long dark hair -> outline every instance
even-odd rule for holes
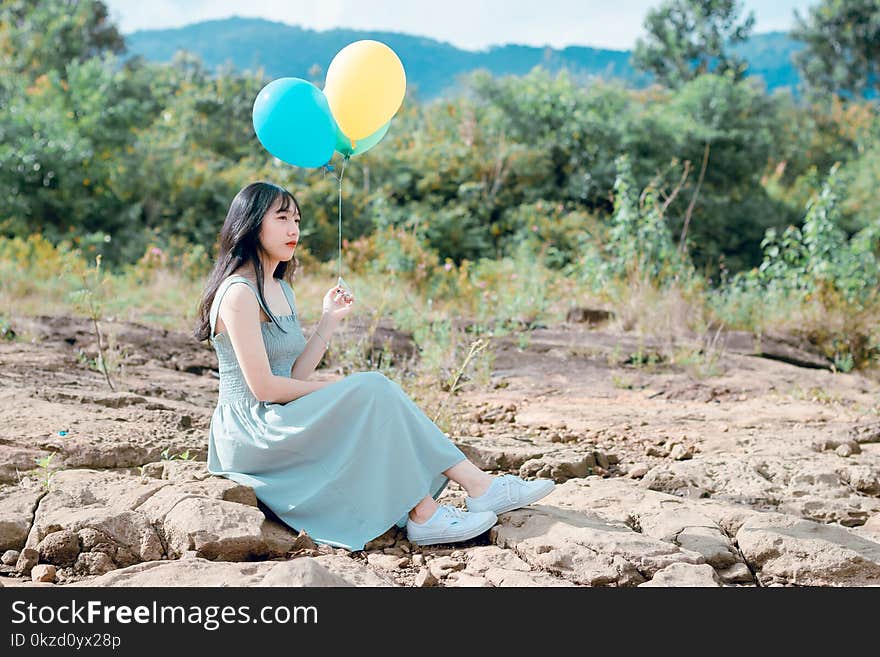
[[[280,210],[288,210],[292,201],[301,217],[299,205],[293,195],[281,186],[269,182],[260,181],[249,184],[239,191],[233,199],[220,232],[217,258],[200,301],[197,313],[197,324],[193,334],[197,340],[202,341],[210,337],[209,313],[216,293],[222,281],[246,263],[250,263],[255,273],[259,297],[266,310],[270,310],[265,300],[263,285],[264,272],[260,256],[262,252],[259,236],[263,217],[279,196],[283,197]],[[273,273],[273,277],[291,282],[299,263],[294,256],[291,260],[280,262]],[[281,327],[271,310],[268,317],[276,326]]]

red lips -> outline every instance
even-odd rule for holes
[[[294,246],[298,243],[296,241],[292,241],[292,242],[285,243],[289,246]]]

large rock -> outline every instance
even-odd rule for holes
[[[870,487],[870,466],[839,466],[839,457],[826,455],[817,456],[813,455],[807,458],[768,456],[754,462],[757,471],[782,487],[783,493],[775,506],[767,509],[824,523],[838,523],[849,527],[862,525],[871,514],[880,510],[880,500],[860,494],[859,486]]]
[[[543,445],[516,439],[512,437],[493,436],[484,438],[476,437],[470,437],[456,438],[454,442],[470,460],[483,470],[517,470],[527,461],[560,451],[557,445]]]
[[[625,478],[605,478],[592,476],[582,479],[575,479],[556,486],[552,494],[542,501],[551,500],[554,506],[597,514],[602,518],[626,524],[636,531],[641,531],[639,517],[644,514],[656,514],[668,509],[681,513],[686,510],[696,510],[708,516],[708,510],[713,510],[719,517],[712,516],[712,521],[728,530],[719,520],[729,516],[729,524],[736,527],[747,517],[755,512],[747,508],[720,503],[710,499],[691,499],[646,489],[636,480]],[[697,520],[703,525],[706,519],[701,517]]]
[[[40,560],[45,563],[50,563],[59,566],[70,566],[74,564],[80,552],[79,536],[76,532],[69,530],[62,530],[48,534],[38,545],[37,549],[40,554]]]
[[[710,497],[715,500],[745,504],[763,511],[776,511],[820,522],[857,526],[863,524],[870,515],[880,511],[880,499],[868,497],[876,488],[876,478],[870,466],[857,465],[840,468],[838,456],[818,455],[808,452],[782,455],[770,454],[747,456],[735,459],[714,455],[683,462],[662,464],[649,471],[642,480],[642,485],[650,489],[688,498]]]
[[[6,486],[0,487],[0,552],[8,550],[20,550],[24,547],[33,519],[36,506],[43,493],[42,489],[35,486],[29,487],[23,486]]]
[[[80,553],[74,565],[74,572],[85,575],[102,575],[115,569],[116,565],[106,553],[99,552]]]
[[[867,534],[871,538],[880,542],[880,512],[878,514],[871,516],[861,528],[864,534]]]
[[[645,489],[636,481],[623,478],[605,479],[593,476],[582,479],[574,479],[558,485],[552,494],[537,504],[514,512],[510,515],[540,511],[552,514],[558,509],[578,514],[586,521],[592,520],[593,527],[603,530],[594,533],[597,538],[586,540],[583,548],[575,547],[576,541],[570,541],[565,549],[572,554],[582,551],[586,558],[594,558],[598,574],[592,573],[592,581],[599,584],[637,584],[651,577],[651,573],[664,567],[663,561],[706,563],[718,570],[721,581],[740,583],[754,581],[732,538],[745,522],[761,513],[743,506],[727,504],[710,499],[684,498]],[[533,568],[579,581],[579,577],[567,575],[544,557],[531,558],[525,548],[515,541],[509,546]],[[670,544],[652,557],[650,550],[656,549],[656,542],[645,543],[648,566],[643,566],[638,555],[641,548],[635,537],[645,541],[660,541]],[[614,544],[615,537],[627,548],[622,549]],[[552,553],[553,544],[539,548]],[[634,536],[622,532],[624,527],[632,532]],[[502,524],[509,514],[502,514]],[[630,573],[621,578],[616,573]],[[507,555],[511,550],[501,550]]]
[[[158,530],[164,542],[169,557],[176,558],[191,550],[195,550],[200,557],[214,560],[237,561],[283,556],[296,540],[296,534],[288,528],[283,528],[271,521],[256,507],[218,499],[198,496],[183,492],[175,485],[159,491],[138,508]]]
[[[165,557],[177,558],[190,551],[208,559],[245,560],[283,556],[296,541],[296,534],[288,527],[267,519],[254,503],[253,491],[227,479],[205,474],[204,464],[184,463],[162,465],[151,469],[164,477],[137,476],[123,471],[65,470],[55,474],[51,490],[41,501],[27,540],[27,547],[35,547],[51,534],[65,529],[78,534],[83,553],[94,551],[105,553],[115,565],[124,567]],[[102,570],[108,567],[108,561],[100,559],[83,561],[80,568]],[[65,555],[57,565],[68,565],[77,559],[76,555]]]
[[[789,499],[779,504],[776,510],[783,513],[823,523],[838,523],[844,526],[853,527],[864,524],[871,514],[880,511],[880,500],[855,496],[845,498],[831,497],[820,494],[808,494]]]
[[[147,481],[119,472],[84,470],[62,470],[54,474],[51,489],[40,502],[27,541],[27,547],[36,547],[48,534],[64,529],[76,531],[86,528],[97,530],[107,537],[115,547],[114,560],[122,566],[162,558],[164,551],[160,539],[147,517],[135,510],[144,501],[168,484],[151,480]]]
[[[242,563],[212,561],[196,557],[179,560],[144,563],[117,570],[95,578],[83,580],[70,585],[97,587],[114,586],[137,587],[166,586],[182,587],[197,586],[234,586],[238,587],[267,586],[292,587],[337,586],[397,586],[394,582],[371,571],[352,558],[342,555],[326,555],[317,558],[303,557],[285,561],[269,561]]]
[[[22,473],[28,472],[34,469],[36,459],[47,456],[46,452],[34,448],[0,442],[0,484],[9,484],[16,488]]]
[[[651,510],[643,507],[635,509],[638,519],[638,526],[643,534],[673,543],[692,552],[700,553],[711,567],[721,569],[727,568],[741,561],[738,551],[726,534],[713,520],[695,508],[689,508],[685,505],[671,502],[663,508]]]
[[[316,587],[331,586],[348,587],[355,586],[351,582],[332,572],[312,558],[307,557],[279,563],[267,571],[259,585],[263,586],[286,587],[296,586],[305,587]]]
[[[843,527],[823,524],[775,513],[758,515],[745,522],[736,534],[736,540],[744,557],[762,585],[842,586],[880,585],[880,544]]]
[[[24,548],[21,552],[16,563],[15,568],[16,572],[26,575],[29,575],[33,567],[37,565],[39,560],[39,555],[38,551],[32,548]]]
[[[719,334],[718,348],[733,353],[753,355],[780,361],[806,368],[829,369],[831,364],[825,356],[814,346],[805,339],[785,334],[773,334],[765,333],[760,336],[755,336],[751,332],[739,331],[730,331]]]
[[[462,572],[468,575],[481,577],[494,587],[544,587],[548,586],[557,587],[576,586],[571,582],[563,578],[557,577],[543,571],[534,569],[525,561],[520,558],[511,550],[504,550],[494,545],[476,547],[466,551],[467,563],[465,568]]]
[[[453,573],[449,576],[445,583],[445,587],[450,587],[473,588],[478,587],[487,588],[492,586],[490,582],[483,577],[470,574],[462,571]]]
[[[582,478],[592,474],[597,465],[597,453],[590,451],[581,453],[572,451],[564,453],[559,453],[528,460],[519,468],[519,476],[524,477],[548,478],[560,483],[572,478]]]
[[[110,507],[90,507],[79,509],[72,507],[59,508],[55,507],[43,514],[38,511],[37,518],[28,538],[28,546],[37,545],[49,532],[64,528],[75,531],[87,528],[96,530],[109,537],[112,547],[114,561],[121,566],[129,565],[142,561],[151,561],[164,557],[164,549],[157,533],[146,517],[138,512]]]
[[[707,564],[695,564],[675,563],[657,572],[650,581],[642,583],[638,587],[719,587],[724,585],[712,567]]]
[[[383,573],[376,572],[364,566],[358,561],[346,555],[340,554],[329,554],[312,558],[317,562],[335,574],[347,580],[356,586],[379,587],[396,587],[400,586],[391,578]]]
[[[841,479],[847,483],[856,491],[867,495],[880,496],[880,470],[866,465],[858,465],[844,468],[840,471]]]
[[[170,460],[147,464],[144,468],[144,475],[165,480],[178,485],[178,489],[194,494],[257,507],[257,498],[252,488],[243,485],[224,477],[215,476],[207,470],[207,463],[199,461],[177,460]]]
[[[18,468],[23,471],[34,467],[34,456],[44,456],[48,453],[56,453],[51,466],[69,469],[108,469],[134,467],[159,459],[164,448],[174,453],[188,452],[204,459],[206,448],[203,433],[196,431],[183,431],[184,426],[177,422],[173,434],[169,436],[165,425],[159,436],[157,429],[161,425],[154,417],[143,423],[134,422],[123,424],[102,419],[79,430],[74,430],[62,437],[53,433],[34,441],[41,450],[29,458],[29,465]],[[30,391],[25,405],[32,410],[39,408],[37,418],[52,417],[47,422],[78,420],[90,417],[94,420],[107,417],[109,409],[120,409],[113,415],[119,415],[121,419],[135,419],[138,410],[174,412],[173,408],[160,402],[127,392],[88,391],[82,388],[74,389],[65,386],[61,388],[38,388]],[[69,338],[79,343],[83,340],[91,347],[94,341],[86,336],[87,330]],[[60,338],[60,332],[52,329],[48,338],[52,342]],[[143,349],[143,343],[133,343],[137,352]],[[8,462],[5,458],[0,445],[0,463]],[[0,481],[4,473],[0,465]],[[167,350],[163,356],[168,360]],[[76,412],[69,413],[75,406]]]
[[[729,502],[759,506],[776,506],[784,494],[783,487],[771,481],[753,464],[746,458],[732,459],[728,457],[712,455],[690,460],[665,463],[652,468],[641,481],[642,486],[651,490],[662,492],[681,497],[695,498],[710,497]]]
[[[499,546],[513,549],[523,560],[535,567],[582,585],[633,586],[650,579],[654,573],[675,562],[704,563],[704,557],[696,552],[682,549],[672,543],[639,534],[625,524],[604,520],[594,514],[553,508],[550,494],[545,500],[544,510],[521,509],[501,516],[498,523],[490,531],[491,540]]]
[[[551,496],[542,501],[552,500],[554,506],[596,515],[608,522],[625,525],[634,531],[649,537],[672,543],[689,551],[701,554],[707,563],[717,568],[727,568],[741,559],[735,546],[730,538],[747,518],[757,513],[747,508],[719,503],[709,499],[690,499],[644,489],[635,481],[621,478],[607,479],[589,477],[582,480],[573,480],[557,487]]]
[[[880,442],[880,422],[873,422],[855,426],[850,429],[849,435],[859,444],[876,443]]]

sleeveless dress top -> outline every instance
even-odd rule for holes
[[[221,298],[232,284],[245,284],[251,289],[267,316],[272,315],[259,298],[255,284],[243,276],[232,275],[220,284],[210,310],[211,343],[217,355],[220,375],[218,398],[210,423],[208,441],[208,471],[253,488],[258,499],[292,529],[303,530],[316,542],[355,551],[394,526],[405,527],[409,511],[427,495],[438,498],[450,480],[442,473],[467,457],[418,407],[395,381],[376,371],[359,372],[289,402],[279,403],[258,400],[249,389],[227,333],[214,334]],[[297,317],[294,292],[285,280],[280,282],[292,313],[276,317],[280,323],[261,322],[261,331],[272,374],[290,378],[293,365],[307,344]]]

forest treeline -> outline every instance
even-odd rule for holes
[[[407,98],[381,145],[347,163],[344,180],[344,235],[352,264],[416,269],[426,263],[400,254],[416,249],[438,273],[531,252],[543,267],[599,288],[635,275],[647,276],[654,285],[700,279],[701,289],[714,291],[710,303],[730,325],[748,325],[770,292],[803,302],[820,298],[848,317],[876,311],[878,236],[880,232],[880,121],[877,117],[880,2],[823,0],[797,21],[792,35],[806,43],[796,62],[806,83],[803,95],[766,91],[758,79],[747,77],[732,48],[749,34],[753,21],[734,0],[669,0],[649,12],[632,61],[660,82],[640,91],[611,80],[584,83],[537,68],[525,76],[497,78],[479,70],[469,76],[461,96],[428,102]],[[0,229],[7,242],[37,235],[54,245],[64,244],[90,259],[99,253],[109,269],[138,263],[150,252],[185,256],[196,276],[210,266],[218,233],[231,197],[249,181],[264,179],[283,184],[297,196],[303,212],[303,248],[318,261],[335,258],[337,242],[337,184],[319,169],[297,169],[272,158],[255,139],[251,119],[253,100],[268,80],[259,73],[208,70],[197,57],[181,51],[169,65],[126,56],[124,40],[101,2],[3,0],[0,11],[0,48],[3,52],[0,127]],[[874,333],[860,332],[859,346],[840,347],[842,365],[864,363],[880,352]],[[832,331],[840,339],[849,328]]]

